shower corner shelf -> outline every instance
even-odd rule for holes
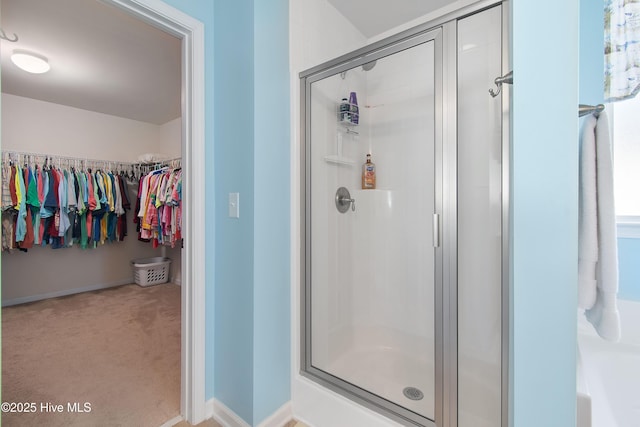
[[[345,126],[358,126],[359,123],[355,123],[351,121],[352,116],[355,116],[357,120],[360,117],[358,105],[349,103],[348,106],[348,110],[342,111],[340,106],[345,105],[341,103],[336,106],[337,117],[337,121]]]
[[[359,135],[359,134],[360,133],[353,129],[359,125],[348,121],[338,120],[338,122],[341,126],[340,127],[341,130],[348,134]]]
[[[351,127],[355,127],[359,126],[359,123],[354,123],[351,121],[347,119],[343,119],[339,114],[337,122],[345,126]]]
[[[333,163],[335,164],[351,166],[355,165],[355,161],[351,159],[344,157],[336,155],[330,155],[324,157],[324,160],[329,163]]]

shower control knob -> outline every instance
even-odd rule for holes
[[[336,192],[335,199],[335,203],[337,210],[341,213],[346,213],[351,205],[352,211],[355,211],[355,199],[351,198],[351,196],[347,188],[341,186]]]

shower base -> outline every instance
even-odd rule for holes
[[[349,349],[329,364],[326,371],[354,385],[401,406],[422,416],[434,419],[434,362],[388,347],[361,347]],[[404,392],[408,386],[416,389],[423,394],[422,398],[415,400],[420,394],[414,391],[408,392],[412,398],[407,397]]]

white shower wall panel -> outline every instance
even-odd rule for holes
[[[335,207],[335,191],[342,186],[354,189],[351,181],[356,167],[354,157],[347,157],[353,152],[354,140],[339,123],[337,110],[342,97],[348,96],[350,90],[359,91],[361,86],[353,73],[348,81],[337,76],[317,82],[312,85],[311,110],[311,131],[314,137],[311,147],[311,181],[313,185],[311,207],[312,224],[311,237],[315,249],[311,269],[315,281],[325,285],[314,288],[312,296],[314,307],[312,314],[314,324],[318,326],[318,333],[313,335],[314,346],[318,351],[313,354],[313,365],[324,366],[344,352],[350,343],[352,334],[352,307],[353,291],[348,285],[353,279],[351,260],[346,254],[352,253],[350,234],[351,221],[348,215],[340,214]],[[336,157],[353,160],[351,165],[332,162],[326,159]],[[339,139],[343,150],[338,153]]]
[[[431,232],[431,216],[433,212],[434,166],[433,140],[434,136],[434,107],[433,90],[434,84],[433,43],[431,42],[377,61],[375,68],[365,73],[366,85],[363,107],[366,115],[362,117],[360,127],[366,129],[366,139],[358,145],[361,162],[370,151],[377,168],[377,188],[373,190],[359,190],[356,200],[361,199],[353,219],[353,241],[358,247],[353,253],[354,270],[362,273],[354,283],[354,292],[360,296],[354,304],[354,323],[359,330],[376,329],[379,336],[371,333],[359,334],[362,339],[371,339],[379,345],[424,344],[433,342],[434,327],[433,304],[433,252]],[[433,348],[421,346],[420,353],[423,357],[433,358]],[[355,178],[359,180],[361,170],[357,169]]]

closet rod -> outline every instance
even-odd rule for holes
[[[594,106],[585,104],[579,104],[579,117],[582,117],[591,113],[599,114],[600,112],[604,111],[605,107],[603,104],[599,104]]]
[[[37,159],[45,159],[53,163],[60,161],[82,162],[92,164],[113,165],[117,167],[160,167],[173,164],[181,164],[181,157],[152,162],[130,162],[114,160],[97,159],[93,159],[82,157],[76,157],[56,155],[52,155],[40,153],[6,150],[2,150],[2,159],[13,159],[29,157]]]

